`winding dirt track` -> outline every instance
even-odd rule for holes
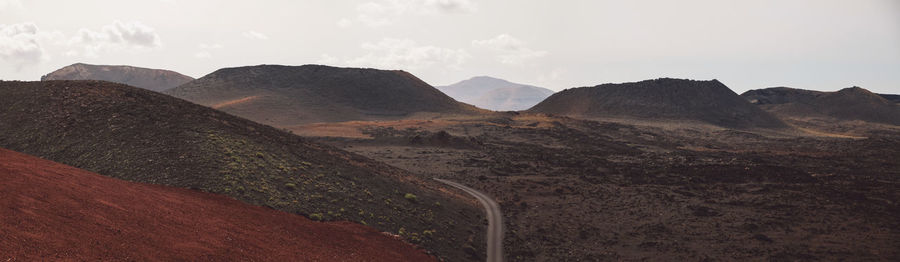
[[[503,262],[503,250],[502,246],[503,240],[503,231],[502,214],[498,204],[490,197],[481,192],[458,183],[442,179],[434,179],[438,181],[460,189],[477,198],[485,208],[486,212],[486,216],[489,223],[488,226],[486,239],[487,245],[487,262]]]

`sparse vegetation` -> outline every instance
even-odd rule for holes
[[[86,81],[52,81],[48,82],[0,82],[0,121],[0,146],[97,172],[104,175],[127,180],[197,189],[226,195],[254,205],[267,206],[291,213],[310,214],[310,218],[323,221],[334,220],[364,221],[381,231],[394,232],[401,227],[417,232],[437,227],[443,235],[422,245],[448,260],[457,260],[465,255],[451,247],[457,244],[450,238],[463,239],[485,229],[478,222],[482,217],[477,208],[459,199],[453,199],[422,185],[398,181],[423,181],[418,176],[363,157],[311,142],[283,131],[150,91],[106,82]],[[451,208],[433,210],[402,198],[395,190],[412,193],[420,201],[450,203]],[[439,222],[426,220],[430,211],[438,214]],[[466,226],[449,226],[451,220],[464,221]],[[364,213],[346,211],[362,209]]]
[[[404,198],[410,201],[416,202],[417,200],[417,196],[411,193],[406,193],[404,196]]]

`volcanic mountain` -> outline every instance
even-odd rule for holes
[[[0,146],[116,178],[132,181],[198,189],[207,192],[223,194],[251,204],[304,215],[317,220],[348,220],[370,225],[382,231],[393,232],[450,260],[463,260],[468,257],[459,246],[484,247],[483,242],[467,243],[467,239],[482,240],[484,229],[481,208],[468,197],[449,193],[433,181],[364,157],[312,142],[281,130],[148,90],[103,81],[42,81],[38,82],[0,82]]]
[[[875,94],[865,89],[858,87],[852,87],[833,92],[824,92],[780,87],[747,91],[740,96],[768,111],[785,118],[830,118],[840,120],[859,120],[871,122],[900,125],[900,107],[894,102],[887,100],[881,95]]]
[[[731,128],[748,128],[753,127],[776,128],[787,127],[782,121],[746,101],[717,80],[703,81],[663,78],[630,83],[614,84],[604,84],[592,87],[574,88],[560,91],[528,110],[532,112],[564,115],[591,118],[623,118],[669,120],[693,120]]]
[[[164,92],[180,98],[272,126],[283,127],[316,122],[337,122],[355,120],[397,119],[423,112],[450,114],[478,112],[476,108],[456,101],[407,72],[352,68],[341,68],[317,65],[291,66],[262,65],[221,69],[194,81]]]
[[[479,76],[450,85],[436,87],[441,91],[459,101],[477,106],[478,107],[498,111],[515,111],[527,109],[535,105],[554,93],[553,91],[545,88],[515,83],[500,79],[484,76]]]
[[[885,99],[894,103],[900,104],[900,95],[894,94],[880,94],[878,95]]]
[[[54,80],[99,80],[125,84],[154,91],[160,91],[176,87],[193,80],[193,78],[173,71],[158,69],[152,69],[120,65],[92,65],[80,63],[76,63],[62,68],[41,77],[41,81]]]
[[[175,261],[193,260],[296,261],[350,260],[355,261],[435,261],[432,257],[410,245],[365,226],[348,222],[319,223],[300,216],[251,205],[223,196],[184,189],[128,182],[103,176],[83,170],[0,148],[0,179],[4,188],[0,192],[0,231],[4,233],[0,241],[3,258],[13,261],[54,260],[92,260],[149,259]]]

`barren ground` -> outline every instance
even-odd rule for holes
[[[301,216],[247,204],[224,196],[183,189],[123,181],[0,148],[0,207],[0,261],[95,261],[99,260],[218,261],[432,261],[436,260],[416,247],[372,228],[349,222],[315,222]]]
[[[435,119],[431,121],[400,121],[337,123],[293,129],[301,134],[322,136],[318,140],[427,176],[451,179],[494,196],[501,205],[506,225],[505,252],[509,261],[640,260],[894,260],[900,259],[900,221],[900,160],[900,127],[853,122],[854,129],[822,128],[823,123],[787,130],[730,130],[702,124],[646,122],[615,119],[588,121],[542,115],[510,114],[504,117]]]

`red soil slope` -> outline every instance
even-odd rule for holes
[[[83,170],[0,148],[0,257],[0,261],[69,260],[202,260],[221,261],[225,260],[256,261],[433,261],[434,259],[414,247],[364,226],[347,222],[323,223],[315,222],[300,216],[246,204],[223,196],[184,189],[128,182],[106,177]]]

